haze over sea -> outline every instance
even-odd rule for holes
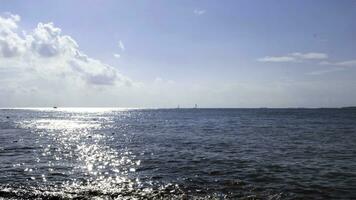
[[[356,109],[160,109],[79,108],[78,108],[34,108],[30,109],[0,109],[0,199],[160,199],[351,199],[356,197]]]

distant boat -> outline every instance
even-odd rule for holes
[[[179,106],[178,104],[177,109],[180,109],[180,105]]]
[[[196,110],[198,107],[198,105],[196,103],[194,107]]]
[[[57,109],[57,107],[55,106],[52,108]]]

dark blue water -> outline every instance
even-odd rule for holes
[[[169,199],[356,199],[356,109],[167,109],[145,110],[95,109],[53,109],[0,109],[0,199]]]

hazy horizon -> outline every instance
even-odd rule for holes
[[[100,109],[121,110],[149,110],[154,109],[152,110],[159,109],[191,109],[337,109],[352,108],[356,108],[356,106],[352,106],[332,107],[196,107],[198,108],[192,107],[183,107],[179,106],[175,107],[126,107],[104,106],[62,106],[64,107],[58,106],[38,106],[36,107],[0,107],[0,110],[12,109],[17,110],[17,109],[34,110],[42,110],[40,109],[49,110],[56,110],[60,111],[63,110],[67,111],[69,109]]]
[[[310,108],[355,106],[356,98],[356,4],[355,0],[335,1],[330,0],[254,1],[181,1],[59,1],[2,1],[0,7],[0,107],[123,107],[146,108],[193,108],[195,103],[201,108],[296,108],[301,107]]]

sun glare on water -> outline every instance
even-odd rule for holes
[[[48,169],[48,174],[43,174],[44,178],[54,173],[69,177],[74,173],[81,179],[74,179],[63,181],[63,187],[72,188],[69,190],[88,190],[93,187],[102,191],[113,192],[112,190],[127,190],[140,183],[138,179],[131,180],[129,176],[135,172],[140,163],[132,153],[125,148],[113,148],[114,133],[108,133],[102,130],[112,128],[113,115],[107,115],[104,113],[125,111],[128,109],[116,108],[64,108],[54,109],[58,112],[54,115],[50,114],[53,108],[40,108],[41,111],[49,112],[48,118],[42,119],[35,119],[27,121],[22,121],[19,125],[24,128],[29,129],[39,136],[35,142],[40,144],[42,149],[42,153],[38,155],[37,161],[43,163]]]

